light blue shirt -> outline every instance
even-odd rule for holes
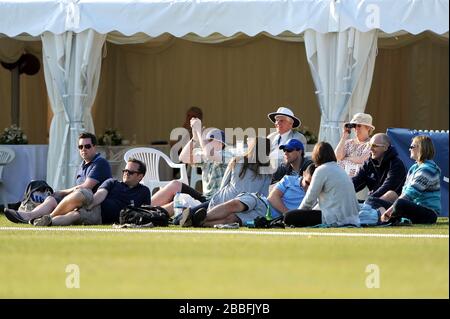
[[[288,210],[292,210],[298,208],[305,195],[305,191],[301,186],[302,177],[286,175],[277,183],[275,187],[283,193],[282,200],[284,204]],[[272,218],[278,217],[282,214],[278,211],[271,205]]]

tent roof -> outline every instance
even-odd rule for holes
[[[303,33],[307,29],[313,29],[321,33],[341,31],[353,27],[361,31],[378,29],[386,33],[404,31],[415,34],[428,30],[441,34],[449,31],[449,0],[443,0],[139,0],[0,0],[0,33],[12,37],[22,34],[37,36],[46,31],[58,34],[68,31],[80,32],[91,28],[102,34],[117,31],[126,36],[143,33],[154,38],[166,32],[178,37],[193,33],[203,37],[216,33],[227,36],[242,33],[253,36],[262,32],[277,35],[287,31],[297,34]]]

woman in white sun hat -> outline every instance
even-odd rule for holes
[[[350,177],[354,177],[363,164],[370,156],[370,145],[369,147],[370,136],[375,128],[372,124],[372,116],[365,113],[356,113],[350,122],[345,124],[341,138],[335,150],[336,157],[340,166],[345,169],[345,170]],[[352,129],[355,129],[356,136],[352,139],[349,139],[350,134]]]
[[[295,128],[300,127],[301,123],[300,119],[295,116],[293,112],[289,108],[285,107],[279,107],[276,112],[272,112],[268,114],[268,118],[275,124],[276,132],[271,133],[267,137],[271,142],[271,151],[278,150],[279,145],[284,145],[288,140],[292,139],[296,139],[301,141],[305,145],[308,143],[304,135],[300,133],[292,130]]]

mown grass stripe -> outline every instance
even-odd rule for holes
[[[225,230],[207,230],[185,229],[181,229],[177,230],[173,229],[120,229],[111,228],[109,229],[97,228],[73,228],[51,227],[29,227],[25,228],[21,227],[0,227],[0,231],[51,231],[74,232],[104,232],[109,233],[113,232],[124,233],[169,233],[202,234],[222,234],[245,235],[265,235],[288,236],[318,236],[341,237],[371,237],[394,238],[437,238],[448,239],[450,235],[436,234],[409,234],[387,233],[347,233],[325,232],[301,232],[261,231],[247,231]]]

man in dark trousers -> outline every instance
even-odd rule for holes
[[[83,160],[76,175],[76,179],[75,186],[71,188],[57,191],[52,195],[47,197],[43,203],[34,208],[31,212],[19,211],[5,208],[5,216],[11,221],[15,223],[28,223],[30,220],[38,218],[53,212],[55,215],[67,213],[81,204],[84,199],[80,194],[79,189],[89,189],[94,193],[105,180],[112,177],[111,168],[109,162],[100,155],[96,150],[97,140],[95,135],[91,133],[86,132],[79,134],[78,141],[78,147],[80,156]]]
[[[367,186],[369,190],[369,196],[365,202],[375,208],[383,207],[387,208],[392,205],[392,199],[384,195],[389,191],[393,191],[400,195],[406,176],[406,169],[397,152],[394,146],[392,146],[389,137],[383,133],[378,133],[373,136],[370,141],[371,156],[363,165],[357,174],[352,179],[356,193]]]
[[[119,221],[120,211],[129,205],[140,207],[145,204],[150,205],[150,192],[148,188],[140,183],[146,172],[146,167],[144,163],[136,159],[129,159],[123,172],[122,182],[111,178],[102,183],[94,195],[90,189],[82,189],[81,194],[85,199],[82,206],[73,211],[63,214],[56,215],[52,214],[43,216],[33,221],[33,225],[38,226],[63,226],[75,224],[91,225],[108,224],[112,224]]]

